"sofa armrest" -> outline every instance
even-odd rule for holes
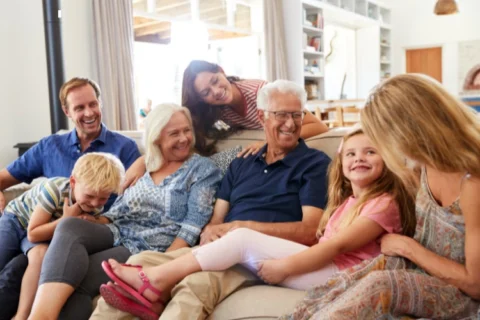
[[[37,184],[41,182],[47,178],[42,177],[34,180],[33,180],[31,184],[23,183],[10,187],[3,191],[3,192],[5,199],[6,205],[10,201],[14,199],[30,189]]]
[[[25,183],[23,183],[9,188],[3,191],[4,196],[5,198],[6,204],[12,200],[19,196],[32,187],[33,186]]]

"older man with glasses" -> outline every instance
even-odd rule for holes
[[[254,155],[235,159],[231,164],[222,182],[217,198],[212,219],[201,234],[201,245],[214,241],[233,229],[242,227],[307,245],[311,245],[316,242],[316,230],[327,201],[327,170],[330,160],[327,155],[317,150],[309,148],[300,137],[302,122],[305,112],[306,94],[303,88],[290,81],[278,80],[263,87],[259,92],[257,99],[258,116],[264,128],[267,144]],[[174,288],[172,299],[161,314],[160,319],[205,319],[223,299],[241,287],[258,284],[258,278],[243,267],[237,266],[223,272],[201,272],[188,276]],[[145,252],[131,257],[128,262],[147,266],[161,264],[180,256],[190,249],[182,249],[167,253]],[[91,319],[122,318],[126,315],[107,305],[101,298]]]

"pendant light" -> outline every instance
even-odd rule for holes
[[[458,8],[456,3],[455,0],[438,0],[436,4],[434,9],[434,13],[437,15],[446,15],[453,14],[458,12]]]

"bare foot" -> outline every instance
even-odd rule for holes
[[[123,266],[119,263],[113,259],[109,259],[108,262],[111,267],[113,272],[124,282],[136,290],[142,287],[144,283],[139,275],[139,269],[133,267]],[[151,286],[163,293],[160,298],[155,292],[147,288],[143,293],[143,296],[147,299],[152,302],[161,301],[168,301],[172,287],[166,284],[162,284],[162,281],[157,279],[148,268],[143,268],[144,273],[150,281]]]

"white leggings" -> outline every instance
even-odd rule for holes
[[[240,228],[228,233],[223,237],[213,242],[195,249],[192,252],[199,263],[203,271],[220,271],[225,270],[236,264],[240,264],[256,274],[258,271],[258,263],[264,260],[275,259],[280,259],[300,252],[309,248],[304,245],[283,239],[266,235],[246,228]],[[279,285],[290,288],[301,290],[305,290],[314,285],[320,285],[325,283],[331,275],[339,270],[332,262],[330,264],[319,270],[305,274],[288,277]]]

